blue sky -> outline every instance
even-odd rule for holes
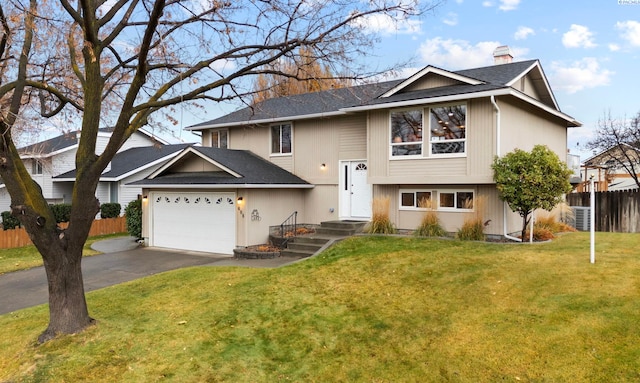
[[[450,0],[417,22],[413,21],[396,26],[382,22],[375,23],[376,28],[383,36],[381,43],[373,54],[382,66],[391,64],[390,59],[401,61],[412,59],[416,70],[429,64],[450,70],[463,69],[493,64],[492,52],[498,45],[509,45],[514,55],[514,61],[539,59],[562,111],[581,121],[585,126],[569,130],[569,148],[571,152],[581,154],[583,161],[591,154],[582,147],[590,138],[599,118],[609,110],[614,117],[630,117],[640,111],[639,92],[640,86],[640,0],[602,0],[574,1],[524,0],[490,0],[484,1]]]
[[[608,111],[615,117],[631,117],[640,111],[639,92],[640,86],[640,0],[589,0],[583,1],[519,0],[448,0],[420,18],[396,23],[380,17],[368,21],[368,27],[381,36],[380,43],[366,60],[373,69],[385,68],[400,62],[411,61],[411,67],[403,70],[404,77],[429,64],[448,70],[465,69],[493,64],[492,50],[501,45],[509,45],[514,55],[514,61],[539,59],[562,111],[582,122],[584,127],[569,130],[569,148],[572,153],[580,154],[583,160],[592,155],[584,147],[591,137],[599,119]],[[234,105],[213,105],[202,120],[184,122],[186,126],[218,117],[235,109]],[[191,134],[182,131],[182,139],[192,140]]]

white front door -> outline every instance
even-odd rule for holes
[[[372,190],[367,181],[367,165],[366,161],[341,161],[340,166],[340,218],[347,219],[351,218],[358,219],[367,219],[371,218],[371,206]]]

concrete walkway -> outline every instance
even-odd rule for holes
[[[82,258],[82,265],[85,290],[87,292],[167,271],[192,266],[230,266],[274,268],[300,260],[296,258],[281,257],[272,259],[236,259],[228,255],[141,247],[130,237],[122,237],[98,242],[91,247],[105,254]],[[48,302],[48,291],[45,271],[43,267],[37,267],[32,269],[0,275],[0,315]]]

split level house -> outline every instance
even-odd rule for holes
[[[546,145],[565,160],[567,151],[567,129],[582,125],[577,120],[561,111],[539,60],[513,62],[508,54],[495,58],[502,63],[485,67],[455,71],[428,66],[405,79],[270,99],[187,129],[202,134],[202,147],[189,147],[143,180],[131,185],[143,188],[143,234],[148,245],[231,254],[235,247],[266,243],[270,226],[280,224],[295,211],[299,222],[316,224],[332,220],[371,220],[372,201],[377,198],[389,198],[391,222],[399,229],[416,229],[426,209],[421,201],[429,201],[447,231],[456,232],[467,215],[478,207],[473,203],[481,197],[485,202],[486,234],[502,237],[521,230],[521,218],[499,199],[491,168],[493,159],[517,148],[530,151],[536,143]]]
[[[143,130],[139,130],[126,142],[103,173],[96,191],[96,196],[101,203],[112,202],[120,203],[123,210],[130,201],[139,198],[141,192],[140,188],[124,187],[125,184],[144,178],[173,156],[177,154],[188,145],[165,145],[166,141],[152,135]],[[80,135],[80,131],[72,131],[19,149],[20,156],[31,176],[40,186],[46,199],[50,204],[65,203],[70,203],[75,177],[75,161]],[[0,211],[10,211],[11,198],[3,182],[0,182]],[[111,134],[110,129],[101,129],[98,134],[96,152],[100,153],[106,146]]]

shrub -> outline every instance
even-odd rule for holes
[[[368,228],[366,232],[373,234],[394,234],[396,231],[393,225],[390,220],[389,215],[389,208],[390,200],[388,196],[383,198],[375,198],[373,202],[373,216]]]
[[[142,201],[140,199],[129,202],[125,209],[126,225],[127,231],[129,234],[137,239],[142,239]]]
[[[542,227],[538,227],[534,222],[533,240],[536,241],[547,241],[552,239],[556,237],[555,236],[554,233],[550,230],[546,228]],[[528,229],[525,233],[525,237],[528,239],[530,236],[530,230]]]
[[[568,224],[568,223],[573,221],[575,218],[570,206],[565,203],[559,204],[550,211],[542,211],[537,213],[534,220],[534,236],[537,228],[543,228],[555,234],[556,233],[575,231],[577,230]]]
[[[479,197],[474,200],[476,201],[469,200],[465,201],[465,209],[473,209],[473,212],[467,213],[462,226],[457,233],[457,238],[464,240],[484,241],[486,238],[484,231],[485,225],[484,215],[485,201],[485,197]]]
[[[101,218],[115,218],[120,216],[121,209],[121,205],[118,203],[105,203],[100,206],[100,214]]]
[[[17,218],[12,215],[10,211],[5,211],[1,213],[0,212],[2,219],[2,224],[3,230],[7,230],[14,229],[18,227],[20,227],[20,222]]]
[[[416,236],[433,237],[439,237],[446,236],[447,232],[441,225],[436,212],[432,210],[432,203],[430,199],[427,199],[419,201],[419,207],[427,209],[422,219],[420,224],[414,233]]]
[[[71,206],[71,204],[68,204],[62,203],[60,204],[54,204],[50,205],[52,211],[57,223],[65,222],[69,222],[70,218]]]

